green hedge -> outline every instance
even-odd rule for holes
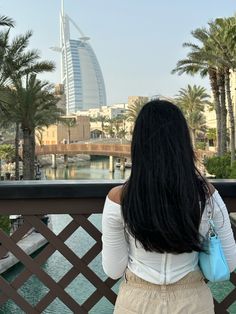
[[[209,174],[214,175],[215,175],[216,178],[225,179],[230,178],[235,179],[236,177],[236,161],[234,162],[232,166],[231,165],[231,158],[229,154],[226,155],[221,157],[215,157],[207,158],[204,163],[205,166]]]

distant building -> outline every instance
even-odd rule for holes
[[[127,112],[128,106],[129,105],[124,103],[122,104],[115,104],[108,107],[109,106],[103,106],[102,109],[101,115],[108,117],[109,119],[113,119],[119,116],[124,116]]]
[[[99,108],[92,108],[88,110],[78,111],[77,114],[80,115],[86,115],[91,117],[92,118],[106,117],[108,119],[112,119],[117,117],[118,116],[122,116],[126,114],[127,110],[128,104],[122,103],[124,104],[116,104],[109,106],[102,106]]]
[[[64,13],[63,2],[60,17],[60,48],[55,47],[52,49],[61,52],[61,80],[65,89],[66,114],[73,114],[80,110],[87,110],[91,108],[99,107],[106,104],[106,94],[104,81],[101,69],[95,54],[89,42],[89,37],[85,36],[74,21],[69,16]],[[70,39],[70,25],[72,24],[81,37],[78,39]]]
[[[235,117],[236,111],[236,71],[231,71],[230,76],[230,86],[231,96],[234,114],[234,119],[236,119],[236,115]],[[206,110],[205,111],[206,119],[206,123],[208,128],[215,128],[217,127],[216,114],[214,108],[212,111]],[[214,102],[213,95],[211,95],[211,100],[212,104]],[[227,127],[230,127],[229,120],[228,118],[227,123]],[[227,104],[227,99],[226,101],[226,106]],[[228,116],[229,118],[229,113]]]
[[[83,116],[67,116],[68,119],[73,118],[77,119],[76,120],[76,125],[72,127],[69,128],[69,127],[61,123],[59,124],[51,125],[48,127],[44,127],[41,131],[37,131],[36,134],[36,144],[41,145],[50,145],[63,143],[65,144],[69,142],[69,136],[70,138],[70,143],[75,143],[73,142],[88,140],[90,137],[90,126],[89,117]]]

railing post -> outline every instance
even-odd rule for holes
[[[124,172],[125,170],[125,158],[121,158],[120,163],[120,170]]]
[[[67,169],[68,167],[68,155],[65,154],[64,157],[64,163]]]
[[[51,157],[52,155],[52,168],[55,169],[57,168],[56,159],[56,154],[52,154]]]
[[[113,173],[115,171],[114,164],[114,157],[113,156],[109,156],[109,172]]]

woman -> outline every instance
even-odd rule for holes
[[[201,175],[195,166],[195,158],[187,125],[184,117],[178,107],[168,101],[155,100],[146,104],[142,109],[136,121],[131,148],[132,167],[130,177],[124,185],[112,189],[107,196],[104,208],[102,227],[103,231],[103,246],[102,255],[104,272],[115,280],[124,274],[124,279],[121,285],[115,307],[114,313],[119,314],[134,313],[153,314],[158,313],[179,314],[214,313],[213,299],[210,291],[204,280],[198,266],[198,255],[201,250],[201,241],[208,230],[207,209],[212,208],[214,213],[213,217],[230,270],[234,270],[236,266],[236,247],[227,210],[218,192]]]

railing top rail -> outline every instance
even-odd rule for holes
[[[68,199],[91,198],[104,198],[110,189],[113,187],[124,183],[124,180],[102,180],[98,181],[92,180],[54,180],[50,181],[46,180],[35,181],[16,181],[0,182],[0,200],[5,200],[9,199],[13,200],[32,199]]]
[[[51,180],[42,181],[5,181],[0,182],[0,200],[5,200],[9,199],[13,200],[22,199],[55,199],[53,198],[62,199],[97,198],[104,198],[110,189],[115,186],[122,184],[125,180]],[[228,180],[211,179],[210,181],[217,189],[223,198],[236,198],[236,180],[232,179]]]

